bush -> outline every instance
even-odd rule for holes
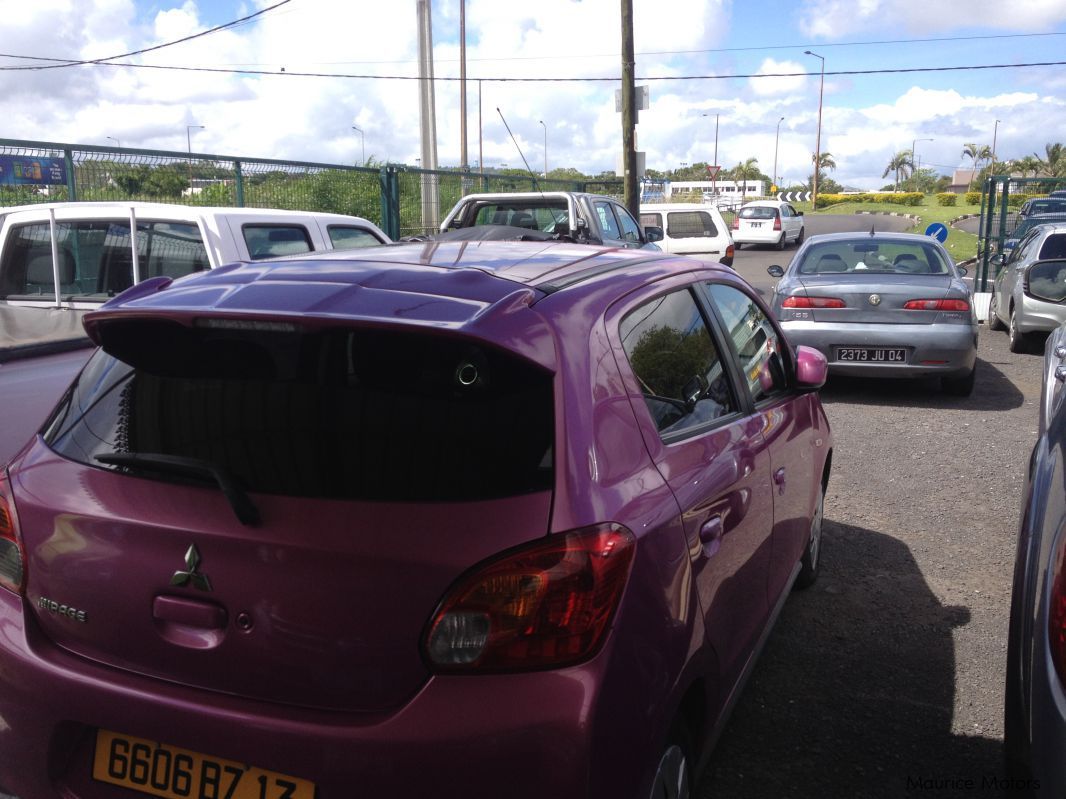
[[[936,194],[936,200],[939,206],[956,206],[957,202],[957,195],[949,192],[945,192]]]
[[[965,201],[967,205],[981,205],[982,193],[978,191],[969,191],[965,193]]]

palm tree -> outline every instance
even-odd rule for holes
[[[976,176],[980,168],[980,162],[983,160],[991,160],[992,156],[991,146],[987,145],[979,145],[975,143],[966,143],[963,149],[963,158],[969,157],[972,161],[973,174],[968,188],[972,189],[973,177]]]
[[[837,165],[831,153],[827,152],[822,152],[817,155],[817,162],[815,166],[818,176],[818,184],[822,186],[823,180],[823,173],[827,170],[835,170]],[[815,163],[815,154],[812,153],[812,163]]]
[[[891,172],[895,172],[895,190],[899,191],[900,176],[902,172],[904,179],[913,174],[914,166],[911,156],[911,152],[906,149],[897,153],[891,160],[883,173],[882,178],[886,177]]]
[[[1039,172],[1043,165],[1043,161],[1035,154],[1018,159],[1013,162],[1013,167],[1022,173],[1022,177],[1026,177],[1030,172],[1034,178]]]
[[[1046,160],[1041,158],[1038,154],[1034,153],[1034,157],[1040,162],[1040,168],[1049,176],[1059,176],[1066,171],[1066,152],[1064,152],[1064,145],[1060,143],[1046,143],[1045,148]]]
[[[758,162],[756,158],[752,157],[742,163],[738,163],[732,170],[733,180],[741,182],[742,188],[742,197],[746,197],[746,184],[748,180],[754,180],[760,178],[761,172],[758,167]]]

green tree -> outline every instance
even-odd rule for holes
[[[886,167],[882,175],[884,179],[890,172],[895,172],[895,185],[894,190],[898,192],[901,176],[905,179],[913,173],[914,167],[910,151],[904,150],[896,153]]]
[[[830,152],[822,152],[818,155],[817,162],[818,184],[819,192],[834,193],[840,190],[840,185],[825,176],[825,171],[832,171],[836,169],[837,165],[834,158]],[[812,174],[808,179],[806,190],[813,190],[814,175]],[[812,165],[815,160],[814,154],[812,154]]]
[[[740,183],[742,188],[742,197],[746,197],[746,191],[747,181],[752,180],[758,180],[762,178],[762,173],[758,166],[757,158],[751,157],[745,161],[736,165],[731,171],[732,179]]]

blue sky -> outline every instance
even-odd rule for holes
[[[921,162],[946,173],[962,164],[965,143],[995,144],[999,159],[1042,153],[1047,142],[1066,140],[1066,67],[833,76],[833,72],[1066,60],[1066,0],[937,0],[801,0],[794,2],[711,0],[635,0],[637,77],[720,75],[716,80],[649,80],[652,108],[642,113],[637,135],[649,167],[660,169],[714,159],[714,115],[719,120],[718,161],[726,168],[752,156],[770,174],[776,149],[782,184],[805,180],[816,139],[819,75],[754,79],[729,76],[774,72],[819,72],[820,62],[802,51],[811,49],[826,59],[821,149],[835,155],[836,181],[860,188],[878,188],[889,158],[913,145]],[[244,67],[288,74],[256,76],[88,65],[37,72],[0,72],[0,109],[5,137],[185,150],[188,124],[195,151],[349,164],[366,156],[413,164],[420,154],[416,82],[342,77],[296,77],[297,72],[370,75],[416,75],[416,0],[292,0],[252,23],[131,59],[141,65],[227,68]],[[522,162],[495,109],[501,109],[532,167],[543,168],[546,133],[548,167],[571,166],[592,173],[615,168],[622,133],[613,98],[617,82],[498,82],[493,78],[611,78],[620,74],[620,0],[538,0],[537,4],[467,0],[468,150],[471,163],[483,152],[487,166]],[[273,2],[218,0],[43,0],[33,3],[0,0],[6,23],[0,31],[0,54],[62,58],[98,58],[167,42],[262,9]],[[458,0],[435,0],[432,4],[436,75],[458,77]],[[436,89],[438,155],[442,166],[459,163],[458,84],[441,80]],[[5,57],[0,66],[27,65],[27,59]],[[478,125],[478,77],[483,115]]]

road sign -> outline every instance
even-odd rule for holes
[[[925,231],[925,235],[930,236],[942,243],[945,241],[948,235],[948,229],[943,223],[931,223]]]
[[[635,111],[648,110],[650,106],[650,92],[648,84],[641,86],[635,86]],[[615,91],[616,112],[622,112],[622,94],[620,89]]]
[[[709,176],[712,181],[715,180],[721,169],[720,165],[708,165],[706,168]]]

